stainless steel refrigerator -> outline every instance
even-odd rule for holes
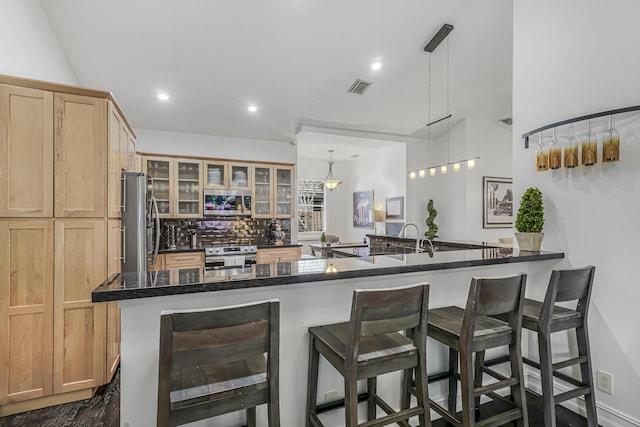
[[[122,272],[137,272],[146,271],[148,258],[151,264],[155,264],[160,240],[160,225],[156,200],[153,196],[151,179],[145,173],[131,172],[123,172],[123,187],[122,198],[123,202],[121,215],[123,238]]]

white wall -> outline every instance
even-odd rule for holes
[[[289,143],[274,141],[249,139],[197,134],[183,133],[144,129],[135,129],[137,135],[136,148],[137,152],[204,157],[257,161],[289,163],[295,164],[297,151],[295,146]]]
[[[640,407],[637,402],[640,383],[640,291],[636,266],[640,252],[637,244],[640,240],[638,213],[640,206],[640,120],[623,134],[620,161],[614,164],[541,173],[534,172],[533,148],[525,150],[519,135],[543,125],[586,114],[638,104],[638,77],[640,73],[640,58],[637,54],[640,34],[637,18],[640,14],[640,2],[625,0],[586,2],[579,0],[524,0],[514,2],[514,149],[513,158],[515,204],[528,186],[536,186],[543,192],[546,218],[543,248],[564,250],[572,266],[592,264],[597,268],[590,314],[591,345],[594,367],[614,375],[614,395],[596,391],[600,425],[640,425]]]
[[[435,222],[438,227],[438,234],[441,240],[447,239],[496,242],[501,237],[512,237],[512,229],[483,229],[482,213],[483,205],[483,176],[508,177],[512,176],[511,159],[511,132],[499,125],[482,120],[469,118],[462,121],[445,134],[434,140],[429,148],[427,141],[414,144],[411,156],[423,156],[418,159],[407,157],[408,170],[479,156],[474,170],[466,170],[466,163],[462,163],[460,172],[455,173],[450,165],[447,174],[441,175],[439,168],[435,177],[429,176],[428,169],[423,178],[416,176],[415,180],[408,179],[411,198],[416,200],[416,205],[412,207],[411,220],[419,225],[422,234],[427,229],[426,220],[428,214],[426,206],[429,199],[433,199],[435,208],[438,212]]]
[[[68,63],[57,37],[53,31],[39,1],[35,0],[1,0],[0,5],[0,14],[3,18],[0,27],[0,74],[22,77],[68,84],[78,84],[77,80]]]

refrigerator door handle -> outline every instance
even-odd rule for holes
[[[151,199],[151,203],[153,210],[152,217],[154,213],[155,215],[154,222],[154,226],[155,242],[153,254],[151,262],[152,265],[155,265],[157,259],[160,241],[160,224],[159,213],[156,199],[153,196]]]
[[[122,232],[122,256],[120,259],[121,261],[126,262],[126,228],[123,224],[122,227],[120,231]]]
[[[127,185],[125,185],[125,177],[124,173],[121,173],[122,190],[122,194],[121,198],[122,204],[121,206],[122,212],[126,212],[126,203]]]

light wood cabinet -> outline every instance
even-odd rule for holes
[[[144,162],[145,172],[152,178],[153,192],[158,204],[159,218],[191,218],[203,216],[202,205],[203,193],[201,181],[202,161],[198,160],[179,159],[156,156],[156,157],[144,156]]]
[[[54,213],[56,217],[104,217],[106,203],[105,174],[106,137],[105,112],[106,100],[85,96],[56,93],[54,97],[55,130],[54,137],[55,156],[54,160],[55,186],[55,196]]]
[[[95,389],[111,378],[119,360],[119,311],[116,303],[91,303],[91,292],[113,272],[120,271],[120,241],[120,171],[135,161],[135,136],[108,92],[4,76],[0,76],[0,414],[5,415],[90,397]],[[39,217],[39,220],[18,217]]]
[[[47,91],[11,86],[0,85],[0,217],[52,217],[53,211],[53,94]]]
[[[293,218],[293,199],[292,195],[295,193],[294,178],[294,166],[266,165],[254,165],[253,218]]]
[[[252,165],[244,163],[221,161],[205,161],[203,164],[203,177],[202,181],[205,189],[226,189],[244,191],[251,191],[253,174]]]
[[[106,376],[105,381],[109,383],[116,371],[120,360],[120,309],[116,301],[106,302],[106,333]],[[109,220],[107,224],[107,279],[117,273],[121,272],[122,250],[122,229],[120,220]]]
[[[0,224],[0,302],[0,405],[48,396],[52,394],[53,364],[53,273],[54,269],[53,256],[53,220],[36,221],[2,220]]]
[[[105,269],[105,220],[55,220],[54,317],[53,361],[54,365],[53,388],[54,393],[64,393],[99,386],[104,383],[105,373],[105,304],[92,304],[91,293],[106,278]]]
[[[204,253],[200,251],[201,252],[183,252],[179,253],[165,254],[165,262],[164,269],[169,270],[179,269],[194,268],[204,268]]]
[[[262,264],[284,262],[288,262],[299,261],[301,258],[301,247],[289,247],[287,248],[278,248],[258,249],[256,256],[256,264]]]
[[[156,262],[153,264],[150,263],[150,259],[147,265],[148,270],[153,271],[161,270],[165,270],[165,255],[163,254],[158,254],[157,259],[156,257]]]

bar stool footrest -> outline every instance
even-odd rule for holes
[[[554,396],[554,403],[557,404],[576,397],[591,393],[590,387],[586,386],[582,386],[559,394]]]
[[[462,424],[452,413],[439,404],[433,400],[429,398],[430,409],[434,411],[440,415],[443,419],[449,423],[457,426],[461,426]]]
[[[474,390],[474,397],[475,397],[491,393],[504,388],[511,387],[519,383],[521,381],[517,378],[505,378],[505,379],[485,386],[475,387]]]
[[[396,412],[394,411],[393,413],[378,419],[369,421],[358,425],[358,427],[380,427],[388,425],[394,423],[400,423],[404,425],[410,425],[404,420],[408,420],[409,418],[423,414],[424,412],[422,408],[411,408]]]
[[[495,427],[500,426],[512,421],[522,418],[522,412],[518,407],[513,409],[477,422],[475,424],[476,427]]]

